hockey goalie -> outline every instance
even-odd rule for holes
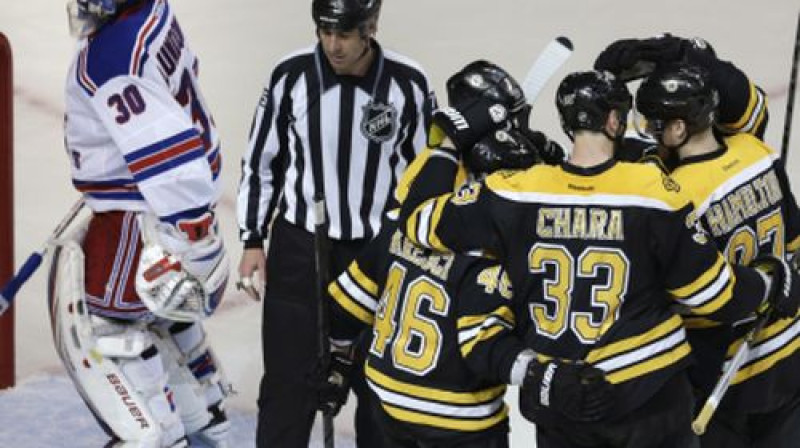
[[[74,185],[93,215],[69,236],[53,242],[49,295],[53,335],[56,349],[79,393],[110,440],[105,447],[146,448],[183,447],[198,440],[205,446],[226,447],[230,425],[223,406],[231,388],[208,341],[201,321],[217,309],[228,281],[229,261],[219,230],[214,206],[220,195],[220,147],[217,131],[198,87],[197,62],[167,0],[72,0],[68,6],[71,30],[79,41],[66,83],[65,143]]]

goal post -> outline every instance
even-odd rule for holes
[[[14,193],[13,160],[13,80],[12,54],[9,41],[4,34],[0,31],[0,285],[11,279],[14,274]],[[12,308],[0,318],[0,390],[15,386],[15,364],[14,313]]]

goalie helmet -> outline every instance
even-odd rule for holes
[[[448,102],[451,106],[463,104],[473,98],[482,96],[503,104],[513,114],[521,110],[526,104],[524,93],[516,80],[502,68],[485,60],[477,60],[467,65],[448,79],[446,83]]]
[[[349,31],[357,28],[362,31],[367,21],[378,14],[381,4],[381,0],[313,0],[312,7],[312,16],[317,28],[338,31]]]
[[[636,108],[647,120],[647,125],[656,138],[660,140],[666,125],[670,120],[681,119],[686,123],[688,134],[691,135],[712,125],[719,100],[718,92],[712,85],[708,72],[699,66],[691,65],[670,65],[658,68],[642,83],[637,92],[636,99]]]
[[[86,36],[97,30],[109,20],[117,15],[123,8],[127,4],[135,2],[139,0],[70,0],[67,5],[67,9],[71,34],[75,36],[82,37]]]
[[[609,113],[613,110],[617,110],[620,116],[621,128],[616,136],[607,136],[613,140],[621,136],[624,132],[628,113],[632,106],[632,98],[625,84],[617,79],[612,73],[605,71],[587,71],[573,73],[564,78],[557,89],[556,104],[560,116],[561,126],[570,139],[574,138],[575,130],[586,130],[605,133],[605,126]]]

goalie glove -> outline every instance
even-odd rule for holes
[[[207,212],[198,218],[179,221],[176,226],[162,222],[152,215],[140,215],[140,225],[142,232],[143,247],[140,257],[135,284],[137,293],[144,304],[157,316],[176,321],[197,321],[212,314],[221,301],[229,274],[229,261],[222,239],[218,234],[214,213]]]
[[[533,422],[537,413],[544,409],[551,409],[574,421],[590,422],[603,419],[614,404],[613,386],[607,381],[603,371],[583,363],[570,363],[554,360],[542,363],[533,359],[528,365],[526,374],[519,392],[519,401],[520,411],[525,418]]]

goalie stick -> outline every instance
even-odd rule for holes
[[[82,209],[85,203],[81,197],[72,207],[55,229],[41,249],[31,254],[23,264],[16,274],[9,280],[0,292],[0,316],[2,316],[10,307],[17,293],[23,284],[26,283],[39,267],[49,247],[51,241],[60,237],[66,229],[73,221]]]
[[[800,56],[800,13],[798,13],[798,19],[796,27],[795,41],[790,74],[790,79],[787,97],[786,110],[784,122],[784,127],[781,151],[781,161],[784,167],[786,166],[786,159],[788,155],[788,149],[790,138],[792,123],[797,79],[798,63]]]
[[[559,36],[554,39],[544,48],[526,74],[522,84],[522,89],[529,104],[533,104],[536,99],[547,83],[553,76],[557,70],[561,68],[571,56],[574,48],[570,39],[564,36]]]

